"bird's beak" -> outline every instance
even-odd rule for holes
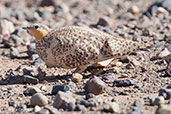
[[[30,27],[26,26],[28,27],[24,27],[21,29],[28,30],[32,28]]]

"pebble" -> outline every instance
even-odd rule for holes
[[[37,105],[36,105],[33,110],[34,110],[35,113],[40,111],[42,109]]]
[[[171,11],[171,1],[169,0],[162,0],[161,2],[161,6],[165,8],[169,11]]]
[[[22,93],[26,96],[31,96],[37,93],[41,93],[41,90],[39,88],[33,87],[29,87]]]
[[[106,83],[110,83],[114,81],[115,79],[115,74],[113,73],[106,73],[101,75],[100,76],[100,77],[102,80],[103,81]]]
[[[158,96],[158,97],[150,99],[150,104],[153,105],[160,105],[165,103],[165,100],[163,96]]]
[[[159,96],[163,96],[165,99],[166,100],[171,99],[171,88],[169,89],[163,88],[159,90]]]
[[[48,104],[48,98],[44,95],[41,93],[37,93],[35,94],[31,97],[30,102],[31,106],[36,106],[36,105],[40,106],[44,106]]]
[[[32,44],[27,45],[27,51],[26,52],[29,57],[30,57],[34,54],[37,54],[36,50],[35,43],[30,43]]]
[[[77,104],[80,104],[86,106],[84,107],[88,107],[92,105],[86,100],[82,98],[77,98],[76,101]]]
[[[85,86],[86,91],[90,93],[94,93],[92,94],[98,95],[104,93],[107,87],[105,83],[99,78],[97,77],[95,77],[91,79],[87,81],[87,82]]]
[[[157,54],[157,58],[163,58],[169,55],[170,53],[171,55],[171,53],[166,47],[165,49],[161,51],[161,52]]]
[[[11,106],[15,107],[16,106],[16,102],[14,101],[8,101],[8,105]]]
[[[75,108],[75,111],[80,111],[85,112],[86,111],[86,107],[83,105],[77,104]]]
[[[162,7],[158,7],[156,13],[159,14],[161,13],[168,14],[170,13],[165,9]]]
[[[141,114],[141,109],[139,108],[134,107],[137,109],[135,109],[131,112],[127,113],[128,114]]]
[[[74,97],[73,97],[71,92],[65,92],[59,91],[56,95],[53,105],[55,108],[63,108],[65,110],[71,111],[75,109],[75,103],[76,101]]]
[[[113,85],[119,87],[125,87],[129,86],[136,85],[136,82],[135,81],[130,79],[131,80],[127,79],[125,80],[115,80]]]
[[[28,75],[24,75],[23,77],[23,81],[24,83],[37,84],[39,83],[39,80],[36,78]]]
[[[102,104],[102,99],[99,97],[100,98],[94,97],[89,99],[88,98],[89,106],[94,107],[95,107]]]
[[[11,59],[17,58],[21,56],[20,55],[17,49],[12,47],[11,47],[10,51],[10,55]]]
[[[120,110],[119,105],[115,102],[107,102],[107,103],[103,105],[103,110],[109,112],[114,113],[118,113]]]
[[[133,5],[130,9],[131,13],[133,14],[137,14],[141,11],[140,10],[137,6]]]
[[[144,100],[142,99],[137,99],[134,103],[133,105],[137,107],[142,107],[144,104]]]
[[[86,99],[89,99],[95,97],[95,95],[91,93],[87,93],[89,94],[86,94]]]
[[[51,91],[52,95],[56,95],[59,91],[64,91],[64,92],[68,91],[72,92],[72,86],[70,85],[55,85],[54,87],[53,85],[52,92]]]
[[[27,109],[27,105],[23,104],[19,104],[21,105],[17,105],[15,109],[16,112],[20,112]]]
[[[98,21],[97,25],[104,26],[104,27],[107,26],[111,25],[111,19],[110,21],[109,17],[105,16],[101,17],[100,17]]]
[[[83,76],[81,74],[77,73],[73,73],[72,76],[72,81],[76,83],[79,82],[81,82],[83,78]]]
[[[131,61],[131,57],[129,56],[125,56],[121,57],[120,61],[123,63],[129,63]]]
[[[62,113],[58,111],[55,107],[51,106],[46,106],[38,112],[35,114],[62,114]]]
[[[4,46],[8,48],[11,47],[16,47],[21,45],[23,41],[22,40],[22,39],[18,37],[19,36],[12,34],[14,35],[9,35],[11,36],[7,39],[4,39],[3,42]]]
[[[171,114],[171,105],[161,105],[163,106],[159,106],[156,110],[155,114]]]
[[[10,34],[15,31],[15,29],[14,24],[10,21],[6,19],[0,19],[0,34],[5,35],[6,34]]]

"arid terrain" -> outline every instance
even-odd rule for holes
[[[0,104],[0,114],[28,114],[32,113],[43,114],[67,114],[71,113],[100,114],[106,113],[129,114],[171,114],[171,0],[0,0]],[[137,51],[113,61],[105,67],[89,67],[83,74],[73,73],[74,69],[48,68],[38,55],[35,49],[35,39],[27,31],[22,28],[34,23],[40,23],[48,25],[52,29],[70,25],[85,26],[92,28],[95,28],[108,33],[118,38],[126,39],[130,39],[134,42],[144,42],[150,45],[149,47]]]

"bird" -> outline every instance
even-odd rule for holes
[[[67,26],[56,28],[52,30],[47,26],[42,24],[33,24],[31,25],[23,28],[27,29],[30,34],[34,36],[36,45],[36,50],[40,58],[45,62],[48,67],[55,67],[67,69],[71,69],[75,68],[74,74],[75,73],[80,73],[84,72],[87,68],[88,67],[98,62],[104,61],[112,58],[115,59],[121,58],[121,57],[129,54],[141,48],[144,48],[144,43],[137,42],[130,40],[122,38],[119,38],[107,33],[94,28],[85,27],[72,25],[71,26]]]

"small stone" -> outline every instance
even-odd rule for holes
[[[41,58],[37,58],[33,61],[32,65],[40,66],[41,65],[45,65],[45,63]]]
[[[61,114],[61,112],[60,112],[55,108],[52,106],[47,106],[45,107],[35,114]]]
[[[112,62],[113,58],[111,59],[110,59],[103,61],[93,64],[93,66],[98,67],[106,67]]]
[[[72,76],[72,81],[76,83],[79,82],[81,82],[83,78],[83,76],[81,74],[77,73],[73,73]]]
[[[10,21],[6,19],[0,19],[0,34],[5,35],[6,34],[10,34],[15,31],[15,29],[14,24]]]
[[[75,103],[76,101],[74,97],[73,97],[71,92],[65,92],[59,91],[56,95],[55,100],[53,104],[54,107],[57,108],[63,108],[65,110],[71,111],[75,109]]]
[[[103,26],[105,26],[103,27],[108,26],[112,24],[110,18],[106,16],[102,16],[104,17],[99,18],[97,25]]]
[[[89,94],[86,94],[86,99],[89,99],[95,97],[95,95],[91,93],[87,93]]]
[[[27,109],[27,105],[23,104],[19,104],[21,105],[16,106],[15,110],[17,111],[15,112],[20,112]]]
[[[86,100],[82,98],[77,98],[76,101],[77,104],[80,104],[86,106],[84,107],[88,107],[92,105]]]
[[[144,100],[142,99],[137,99],[134,103],[133,105],[137,107],[142,107],[144,104]]]
[[[147,16],[143,15],[144,16],[140,17],[139,21],[136,26],[138,28],[142,29],[150,27],[154,25],[153,23]]]
[[[126,79],[127,80],[115,80],[114,82],[114,86],[121,87],[125,87],[129,86],[136,85],[136,82],[134,80],[130,80]]]
[[[18,37],[19,36],[12,34],[14,35],[9,35],[11,36],[7,39],[3,39],[3,43],[5,47],[9,48],[10,47],[16,47],[21,45],[23,41],[22,40],[22,39]]]
[[[103,99],[94,97],[89,99],[88,100],[90,108],[91,107],[95,107],[102,104],[102,100]]]
[[[100,77],[102,80],[103,81],[106,83],[110,83],[114,81],[115,79],[115,74],[113,73],[106,73],[101,75],[100,76]]]
[[[170,62],[167,66],[166,70],[166,74],[169,76],[171,76],[171,64]]]
[[[107,103],[103,105],[103,110],[106,111],[113,113],[118,113],[120,110],[119,105],[115,102],[107,102]]]
[[[53,85],[52,92],[51,91],[52,95],[56,95],[59,91],[64,91],[64,92],[68,91],[72,92],[72,86],[70,85],[55,85],[54,87]]]
[[[158,7],[156,13],[159,14],[161,13],[168,14],[170,13],[165,9],[162,7]]]
[[[41,109],[37,104],[34,108],[34,111],[35,113],[40,111]]]
[[[134,5],[133,5],[130,10],[132,14],[138,14],[140,11],[138,7]]]
[[[105,91],[107,87],[105,83],[99,78],[97,77],[95,77],[87,81],[86,85],[85,86],[86,91],[90,93],[94,93],[92,94],[98,95],[105,92]]]
[[[21,56],[20,55],[17,49],[12,47],[11,46],[10,55],[11,59],[17,58]]]
[[[45,0],[42,0],[40,3],[41,8],[42,7],[49,6],[56,6],[57,5],[55,1],[56,0],[47,0],[49,1]]]
[[[171,105],[161,105],[163,106],[159,106],[156,110],[155,114],[171,114]]]
[[[34,61],[39,58],[39,55],[37,54],[33,54],[31,57],[32,60]]]
[[[38,84],[39,82],[40,81],[36,78],[28,75],[24,75],[23,78],[23,82],[25,83]]]
[[[32,44],[27,45],[27,51],[26,52],[29,57],[30,57],[34,54],[37,54],[36,50],[35,43],[30,43]]]
[[[167,89],[163,88],[159,90],[159,96],[163,96],[166,100],[171,99],[171,88],[169,89]]]
[[[166,47],[165,49],[161,51],[161,52],[157,54],[157,58],[163,58],[169,55],[170,54],[171,54],[171,52],[169,52],[169,51]]]
[[[141,109],[136,107],[135,108],[137,109],[133,109],[133,111],[126,114],[141,114]]]
[[[30,100],[30,104],[33,106],[37,106],[36,105],[40,106],[44,106],[48,104],[48,98],[44,95],[41,93],[37,93],[33,95]]]
[[[131,60],[130,56],[124,56],[119,60],[124,63],[129,63]]]
[[[85,112],[86,111],[86,107],[83,105],[81,105],[77,104],[75,108],[75,111],[80,111]]]
[[[16,102],[14,101],[10,101],[9,100],[8,105],[11,106],[15,107],[16,106]]]
[[[42,85],[40,88],[40,90],[45,91],[46,93],[47,89],[46,86]]]
[[[37,93],[41,93],[41,90],[39,88],[33,87],[29,87],[22,93],[26,96],[31,96]]]
[[[153,105],[160,105],[165,103],[165,100],[163,96],[158,96],[158,97],[150,99],[150,104]]]

